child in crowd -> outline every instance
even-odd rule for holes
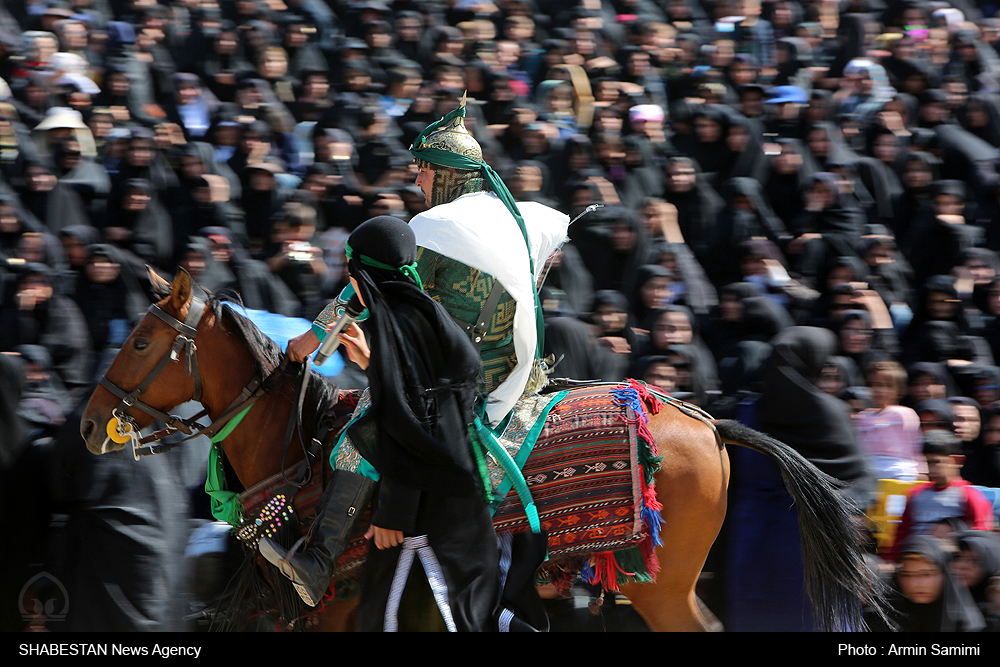
[[[860,443],[879,479],[895,479],[903,481],[917,481],[919,475],[926,475],[927,467],[921,452],[922,443],[919,417],[912,408],[900,405],[900,401],[906,390],[907,374],[900,364],[892,361],[884,361],[871,364],[868,369],[867,377],[875,407],[861,412],[855,418],[860,437]]]
[[[961,468],[964,460],[959,439],[948,430],[932,429],[924,433],[922,451],[927,463],[928,482],[917,485],[908,494],[906,506],[888,556],[889,561],[897,561],[902,553],[901,548],[910,536],[928,534],[935,523],[951,517],[962,518],[972,530],[991,530],[993,526],[993,507],[982,494],[961,477]]]

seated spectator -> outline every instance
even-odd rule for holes
[[[569,228],[570,239],[579,252],[585,266],[592,276],[594,289],[611,289],[626,292],[634,279],[636,270],[647,262],[643,261],[651,250],[645,242],[645,233],[636,214],[622,206],[606,206],[581,218]],[[595,183],[587,183],[582,188],[583,198],[580,202],[579,213],[594,201],[594,190],[600,187]]]
[[[324,70],[308,69],[302,72],[302,84],[297,90],[296,100],[288,106],[297,123],[317,121],[334,106],[330,94],[330,85],[328,72]]]
[[[145,313],[151,302],[136,273],[137,267],[114,246],[95,243],[87,248],[87,259],[83,270],[77,274],[72,297],[86,320],[95,353],[119,348],[135,324]]]
[[[135,177],[125,182],[117,206],[109,212],[102,230],[106,242],[134,254],[149,264],[159,267],[173,266],[176,246],[169,214],[147,180]]]
[[[981,444],[981,416],[979,407],[975,400],[966,396],[953,396],[948,399],[951,404],[953,416],[953,426],[955,434],[962,443],[962,454],[966,455]]]
[[[166,114],[168,119],[183,128],[185,138],[189,141],[202,139],[208,132],[212,124],[212,120],[219,108],[219,102],[211,92],[202,83],[196,74],[186,73],[178,73],[173,76],[174,93],[172,102],[165,107]]]
[[[629,367],[632,353],[643,347],[648,342],[648,335],[639,331],[628,325],[628,306],[626,298],[619,292],[608,290],[595,292],[589,320],[594,326],[598,344],[601,348],[596,355],[605,361],[604,370],[599,374],[604,381],[619,381],[625,378]]]
[[[281,163],[273,158],[247,164],[243,170],[244,186],[242,203],[247,236],[249,240],[251,253],[257,257],[271,236],[272,218],[283,206],[288,197],[275,176],[285,172]]]
[[[965,462],[962,469],[962,477],[972,484],[996,488],[1000,488],[1000,403],[993,403],[985,408],[982,413],[981,426],[982,436],[981,441],[977,446],[967,453]]]
[[[965,216],[968,194],[962,181],[955,180],[940,180],[930,185],[931,207],[913,218],[909,224],[908,236],[912,249],[908,257],[918,284],[935,276],[948,273],[951,268],[959,264],[963,252],[983,243],[983,230],[978,226],[969,224]]]
[[[629,376],[642,381],[651,386],[671,396],[676,392],[679,374],[676,368],[672,366],[668,357],[659,355],[653,355],[640,358],[635,363],[630,371]]]
[[[954,432],[954,413],[949,400],[939,399],[930,399],[917,402],[913,408],[919,417],[921,432],[943,429],[950,432]]]
[[[904,362],[927,361],[942,362],[950,359],[983,360],[984,355],[992,356],[987,343],[981,338],[971,336],[971,328],[956,287],[956,279],[949,275],[938,275],[930,278],[924,283],[912,320],[903,336]]]
[[[671,395],[699,406],[708,408],[719,396],[717,372],[713,359],[701,355],[699,348],[691,344],[676,344],[668,347],[665,351],[666,363],[675,371],[671,379],[674,385]]]
[[[629,305],[630,321],[631,326],[641,330],[650,331],[652,327],[652,318],[664,308],[672,303],[674,295],[672,289],[673,278],[668,270],[657,264],[648,264],[638,268],[635,275],[633,288]]]

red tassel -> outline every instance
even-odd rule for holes
[[[599,584],[606,590],[616,592],[620,592],[618,581],[618,576],[619,572],[628,576],[635,576],[635,573],[627,572],[620,568],[615,557],[613,552],[598,552],[592,556],[594,564],[593,567],[595,583]]]
[[[640,553],[644,564],[650,576],[655,580],[657,575],[661,568],[659,563],[655,545],[651,534],[648,534],[639,544]]]
[[[604,589],[618,592],[619,590],[617,579],[617,565],[614,556],[612,552],[602,552],[594,555],[595,561],[594,570],[597,583],[601,585]]]
[[[662,511],[663,507],[656,497],[655,486],[651,485],[646,486],[643,482],[644,488],[642,492],[642,501],[646,508],[658,512]]]
[[[636,390],[642,402],[646,405],[647,409],[650,414],[657,414],[660,410],[663,404],[656,396],[652,394],[644,383],[629,378],[628,381],[631,387]]]

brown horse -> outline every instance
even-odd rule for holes
[[[669,407],[650,417],[649,426],[663,462],[656,476],[656,494],[663,507],[662,546],[657,550],[661,568],[654,583],[628,584],[621,589],[653,631],[693,631],[710,629],[695,593],[695,584],[726,514],[729,461],[724,443],[749,447],[768,455],[777,465],[798,508],[807,586],[819,625],[832,629],[859,628],[859,599],[872,599],[875,578],[860,554],[850,513],[830,479],[786,445],[734,422],[701,420]],[[116,413],[138,430],[151,424],[153,417],[197,396],[213,421],[232,412],[243,388],[267,375],[280,359],[280,350],[247,320],[212,297],[206,304],[194,298],[190,277],[182,271],[170,285],[150,271],[155,290],[163,297],[135,327],[89,402],[81,421],[81,433],[90,451],[96,454],[125,447],[107,436],[106,425],[116,423]],[[223,441],[224,453],[246,489],[273,475],[304,457],[296,433],[285,455],[281,447],[295,395],[294,388],[279,383],[261,394],[256,406]],[[320,626],[329,629],[344,627],[353,605],[329,604]],[[312,433],[321,401],[307,401],[303,414],[303,433]],[[333,390],[319,379],[310,387],[309,396]]]

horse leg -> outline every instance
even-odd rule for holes
[[[696,583],[725,517],[729,476],[728,454],[719,448],[713,432],[702,423],[670,410],[664,410],[650,419],[650,429],[658,445],[659,455],[663,457],[660,470],[656,475],[656,496],[663,506],[661,536],[664,546],[657,549],[660,568],[655,583],[629,583],[621,588],[652,631],[705,631],[717,629],[717,624],[706,618],[695,592]]]

